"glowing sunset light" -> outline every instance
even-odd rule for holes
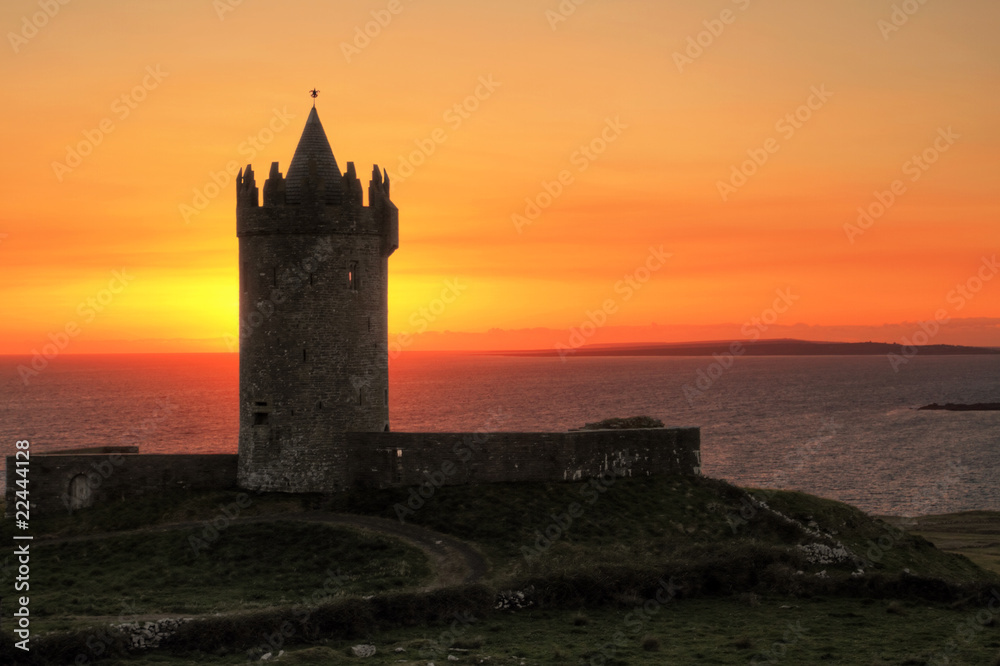
[[[580,4],[541,0],[483,4],[433,0],[334,4],[308,0],[286,2],[54,3],[48,15],[37,1],[13,0],[0,9],[8,51],[2,62],[7,101],[0,110],[6,155],[0,173],[6,185],[0,228],[0,295],[8,309],[0,324],[0,354],[31,354],[72,323],[79,327],[66,352],[232,351],[238,316],[235,176],[250,162],[262,183],[273,161],[285,173],[314,100],[341,169],[352,161],[365,185],[374,163],[387,170],[400,216],[400,246],[390,259],[389,335],[416,334],[411,349],[551,346],[613,299],[616,306],[590,342],[739,338],[741,326],[771,306],[780,290],[797,297],[763,337],[896,341],[944,309],[949,317],[932,341],[1000,346],[1000,280],[996,279],[1000,81],[1000,6],[986,0],[924,4],[908,13],[891,0],[862,3],[594,1]],[[553,329],[552,334],[515,333],[522,329]],[[454,298],[438,306],[450,284]]]

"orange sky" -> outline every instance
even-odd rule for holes
[[[227,163],[252,163],[260,175],[276,160],[285,171],[310,107],[309,88],[321,89],[318,108],[340,166],[352,160],[366,176],[374,162],[389,169],[400,214],[401,247],[390,259],[390,331],[395,332],[577,327],[610,299],[609,327],[698,325],[706,333],[737,328],[771,308],[780,289],[797,296],[773,327],[802,325],[822,339],[835,327],[876,327],[931,319],[942,310],[951,320],[939,341],[1000,344],[1000,280],[988,260],[997,254],[999,202],[1000,5],[992,0],[929,1],[891,30],[895,0],[841,0],[835,3],[745,0],[588,0],[564,17],[558,0],[492,2],[381,0],[370,2],[203,0],[74,2],[7,0],[0,8],[7,49],[0,61],[6,91],[0,113],[5,158],[0,165],[5,194],[0,216],[0,353],[29,354],[71,324],[78,329],[66,351],[223,350],[237,328],[237,247],[232,183],[215,195],[212,174],[224,181]],[[898,180],[894,204],[867,228],[846,228]],[[671,256],[637,290],[620,286],[660,247]],[[431,319],[420,312],[434,306],[447,280],[460,280],[462,295]],[[562,174],[567,185],[537,216],[526,207]],[[362,48],[345,48],[374,16],[390,21]],[[720,194],[720,183],[754,155],[745,183]],[[579,147],[608,140],[599,156],[585,157]],[[923,169],[911,160],[925,151],[936,161]],[[409,158],[422,142],[434,152]],[[88,152],[77,164],[67,148]],[[403,160],[421,162],[410,174]]]

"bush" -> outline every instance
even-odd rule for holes
[[[620,429],[664,428],[664,423],[657,419],[646,416],[635,416],[626,418],[610,418],[598,422],[585,424],[580,430],[597,430]]]

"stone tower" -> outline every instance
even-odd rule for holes
[[[375,166],[368,190],[368,206],[364,205],[362,185],[351,161],[341,173],[314,105],[285,176],[273,162],[260,200],[251,164],[237,177],[237,228],[240,268],[240,408],[238,482],[242,488],[298,492],[338,490],[348,485],[350,460],[344,432],[388,432],[387,261],[398,245],[398,209],[390,200],[390,179]]]

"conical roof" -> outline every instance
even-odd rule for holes
[[[303,192],[307,187],[310,174],[310,162],[315,161],[316,175],[323,185],[324,199],[328,204],[340,203],[343,192],[343,182],[341,173],[315,107],[311,110],[286,175],[286,202],[292,204],[301,203]]]

